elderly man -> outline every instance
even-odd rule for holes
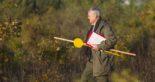
[[[109,82],[109,77],[112,70],[113,65],[114,63],[113,59],[114,59],[113,55],[110,55],[106,53],[100,51],[103,50],[101,51],[108,50],[114,48],[114,46],[116,43],[116,39],[114,34],[111,28],[106,21],[102,20],[101,16],[100,15],[100,10],[97,8],[94,7],[92,8],[88,11],[88,16],[89,22],[91,25],[91,27],[87,34],[86,41],[87,42],[89,38],[91,33],[94,32],[105,37],[106,39],[106,40],[101,42],[101,44],[96,45],[98,44],[92,45],[95,47],[91,48],[89,48],[87,49],[91,51],[91,53],[87,53],[88,56],[89,54],[89,60],[88,60],[84,71],[83,72],[82,76],[81,77],[82,82],[86,82],[90,81],[89,79],[93,77],[98,82]]]

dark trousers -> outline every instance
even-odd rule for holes
[[[108,75],[94,76],[93,75],[93,67],[92,63],[88,62],[87,61],[86,67],[82,74],[81,78],[81,82],[109,82]]]

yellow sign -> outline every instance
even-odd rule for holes
[[[77,48],[81,48],[84,44],[82,40],[79,38],[75,38],[73,42],[75,47]]]

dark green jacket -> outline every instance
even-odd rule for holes
[[[100,51],[95,51],[91,49],[91,53],[89,53],[90,61],[90,62],[94,63],[92,64],[93,66],[93,75],[95,76],[106,75],[110,73],[112,69],[114,56]],[[106,38],[106,41],[104,41],[99,45],[99,49],[106,50],[108,50],[114,48],[114,46],[116,43],[116,38],[111,28],[106,21],[99,19],[96,24],[95,27],[94,32],[103,36]],[[88,33],[86,40],[87,41],[89,37],[88,37],[92,29],[92,26]]]

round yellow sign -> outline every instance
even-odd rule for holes
[[[81,48],[82,47],[84,43],[83,42],[80,38],[75,38],[73,44],[74,42],[74,46],[77,48]]]

